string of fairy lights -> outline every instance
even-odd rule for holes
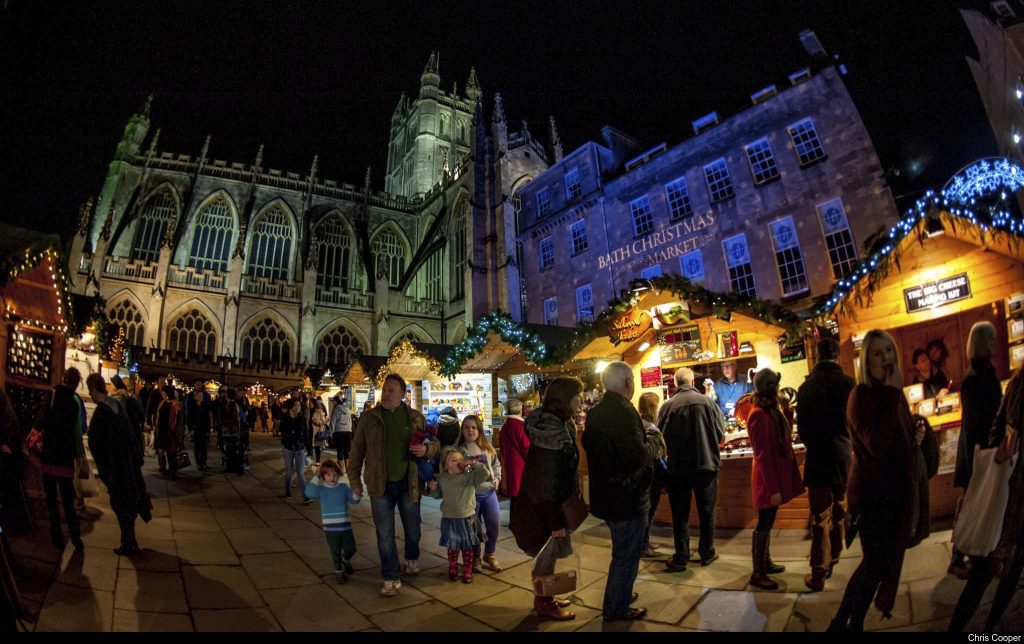
[[[56,295],[57,323],[55,324],[41,320],[25,317],[18,313],[16,305],[10,302],[5,302],[4,316],[7,321],[45,331],[66,334],[69,326],[68,321],[72,316],[72,312],[68,279],[61,262],[59,251],[51,247],[41,249],[30,247],[25,252],[20,262],[8,268],[6,276],[8,281],[16,280],[22,274],[35,268],[45,261],[48,269],[50,280]]]
[[[463,365],[483,350],[487,343],[489,332],[495,332],[505,341],[521,350],[528,360],[539,366],[546,366],[552,362],[553,358],[546,343],[536,334],[517,323],[506,313],[499,311],[491,311],[481,316],[475,325],[468,330],[466,338],[451,348],[437,372],[446,377],[453,377],[460,372]]]
[[[432,372],[445,374],[443,373],[441,364],[438,360],[426,353],[418,349],[407,337],[400,342],[390,352],[386,362],[377,372],[374,377],[374,382],[377,387],[383,386],[384,378],[390,373],[394,372],[397,365],[403,358],[410,355],[425,361]]]
[[[982,235],[1008,234],[1017,237],[1024,235],[1024,223],[1009,211],[1005,205],[1008,197],[1024,186],[1024,169],[1009,159],[981,159],[955,175],[939,193],[929,190],[908,209],[902,219],[888,229],[887,236],[869,256],[856,266],[848,277],[838,280],[830,296],[813,312],[817,316],[830,314],[853,292],[863,287],[864,278],[887,275],[893,263],[898,262],[901,242],[921,225],[927,217],[934,216],[955,226],[957,219],[968,222],[979,229]],[[998,206],[980,211],[979,200],[991,195],[999,195],[1000,202]],[[868,292],[875,286],[869,278]]]

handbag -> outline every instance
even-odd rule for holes
[[[179,450],[176,454],[175,460],[176,464],[175,470],[180,470],[191,466],[191,461],[189,453],[187,450]]]
[[[91,498],[99,495],[99,488],[98,481],[95,477],[83,478],[75,476],[73,480],[73,485],[77,495],[83,498]]]
[[[578,486],[574,486],[573,492],[569,496],[562,504],[562,509],[566,522],[566,528],[571,531],[575,531],[583,522],[589,514],[589,509],[584,500],[582,492]]]
[[[25,446],[28,451],[37,456],[41,455],[43,446],[43,436],[42,432],[35,428],[32,428],[25,440]]]
[[[975,450],[972,479],[965,495],[962,507],[951,538],[958,550],[968,555],[987,556],[995,550],[1001,536],[1009,494],[1009,480],[1017,461],[1016,451],[1007,462],[999,464],[994,461],[998,447]]]

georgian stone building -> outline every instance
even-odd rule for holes
[[[84,206],[69,259],[75,292],[103,297],[111,321],[121,325],[141,360],[168,366],[181,373],[235,373],[293,382],[303,365],[340,366],[358,353],[382,355],[403,338],[434,343],[456,343],[480,313],[496,308],[508,309],[508,284],[519,280],[506,248],[514,234],[513,208],[506,195],[549,166],[548,153],[525,129],[510,134],[498,96],[492,119],[484,120],[476,72],[471,70],[463,95],[441,91],[436,55],[432,55],[422,75],[418,95],[410,100],[403,94],[392,117],[385,193],[370,189],[370,170],[361,186],[319,177],[315,156],[307,173],[284,172],[262,166],[262,145],[249,164],[209,158],[209,137],[198,156],[159,150],[159,130],[152,134],[148,103],[129,120],[95,204]]]
[[[671,146],[664,143],[645,151],[628,136],[610,127],[603,128],[604,144],[589,142],[564,157],[515,193],[518,212],[517,252],[523,276],[517,313],[523,322],[570,325],[591,319],[635,279],[675,273],[717,292],[734,292],[801,306],[808,299],[831,291],[832,285],[855,266],[868,236],[897,220],[897,211],[874,147],[842,79],[811,32],[800,34],[815,64],[790,75],[783,86],[771,85],[751,95],[749,106],[723,119],[714,112],[692,122],[693,136]]]

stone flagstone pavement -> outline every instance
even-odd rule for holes
[[[844,554],[824,592],[811,594],[803,587],[809,544],[805,530],[778,530],[773,537],[772,557],[787,566],[776,592],[749,588],[751,531],[720,531],[716,544],[722,557],[709,567],[692,566],[684,573],[666,572],[663,560],[642,560],[635,588],[649,615],[642,621],[603,623],[600,610],[611,549],[605,525],[591,516],[573,537],[583,566],[580,588],[571,597],[577,618],[566,623],[541,620],[533,613],[529,558],[518,549],[507,527],[507,502],[502,503],[502,530],[497,556],[505,570],[478,574],[470,585],[448,581],[444,548],[439,546],[439,501],[423,499],[420,575],[404,577],[399,595],[388,599],[377,594],[381,583],[375,533],[368,502],[351,507],[358,551],[353,560],[355,571],[346,585],[335,584],[322,530],[318,503],[302,506],[300,493],[283,500],[283,463],[276,438],[252,435],[251,469],[243,476],[222,473],[217,452],[211,449],[211,470],[203,475],[190,468],[173,483],[157,473],[154,459],[148,459],[144,471],[155,509],[150,524],[137,523],[142,554],[124,558],[112,553],[120,534],[105,491],[90,501],[88,520],[83,521],[84,553],[53,549],[45,525],[12,540],[23,603],[37,619],[31,627],[38,631],[678,631],[824,631],[838,606],[846,583],[861,558],[858,544]],[[873,608],[865,627],[870,630],[943,631],[965,582],[944,574],[950,555],[950,530],[942,529],[907,554],[892,620],[884,620]],[[1024,631],[1024,596],[1019,592],[1003,621],[1002,631]],[[671,552],[671,528],[655,527],[651,536],[665,554]],[[996,588],[993,582],[971,627],[980,629]]]

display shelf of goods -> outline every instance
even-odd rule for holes
[[[7,369],[9,374],[41,381],[49,381],[52,358],[53,341],[51,336],[28,333],[17,329],[11,335],[11,339],[8,346]]]

